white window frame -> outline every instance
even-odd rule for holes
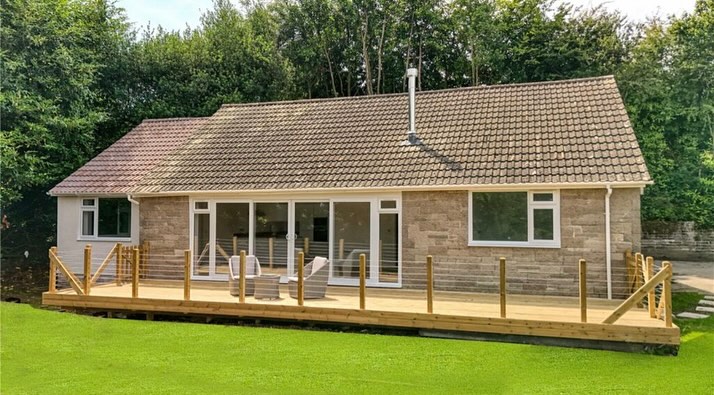
[[[513,247],[536,248],[561,248],[560,219],[560,197],[559,190],[470,190],[468,193],[468,246],[479,247]],[[473,193],[485,193],[487,192],[495,193],[498,192],[527,192],[527,200],[528,204],[527,211],[528,241],[495,241],[473,240]],[[534,239],[534,226],[533,215],[534,209],[553,209],[553,240],[538,240]],[[554,196],[552,201],[534,201],[533,194],[550,193]]]
[[[298,203],[329,203],[330,207],[329,226],[330,231],[329,256],[335,255],[334,246],[334,202],[370,202],[370,256],[375,258],[378,254],[379,234],[379,214],[384,213],[393,213],[398,214],[398,227],[399,231],[398,244],[398,281],[394,283],[390,282],[379,282],[378,265],[372,265],[371,261],[367,262],[369,273],[367,285],[382,288],[401,288],[403,267],[402,262],[402,209],[401,193],[395,194],[316,194],[292,195],[283,194],[267,195],[245,195],[241,198],[206,196],[190,196],[189,201],[189,226],[188,233],[190,250],[194,250],[193,242],[194,218],[194,213],[208,213],[210,217],[210,240],[215,246],[216,208],[216,203],[250,203],[250,237],[248,254],[253,254],[255,210],[255,203],[288,203],[289,224],[294,224],[294,205]],[[333,265],[330,265],[329,285],[358,285],[358,279],[350,279],[332,278]],[[195,275],[192,266],[191,271],[191,278],[195,280],[226,280],[228,276],[222,275],[209,276],[201,275]],[[391,200],[396,201],[396,208],[381,209],[381,200]],[[196,209],[196,202],[208,202],[208,209]],[[215,248],[211,248],[210,264],[215,268]],[[294,257],[288,256],[290,262],[294,262]],[[288,254],[293,254],[289,248]]]
[[[99,205],[99,199],[105,198],[110,199],[121,199],[123,196],[114,196],[98,197],[95,196],[91,197],[80,197],[79,202],[79,213],[78,234],[77,241],[100,241],[123,242],[131,242],[132,238],[132,220],[131,215],[133,215],[133,211],[130,207],[129,237],[105,236],[99,236],[98,233]],[[94,214],[93,235],[84,235],[82,230],[84,212],[93,212]],[[84,204],[85,200],[93,200],[93,205],[89,206]]]

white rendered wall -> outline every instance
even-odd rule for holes
[[[96,269],[96,262],[102,260],[116,243],[120,242],[126,245],[139,245],[139,207],[132,203],[131,216],[131,238],[93,238],[80,236],[80,202],[83,197],[69,196],[59,196],[57,200],[57,242],[58,254],[64,262],[69,264],[75,273],[79,273],[83,270],[82,259],[84,247],[88,244],[92,245],[93,268]],[[88,198],[97,196],[84,196]]]

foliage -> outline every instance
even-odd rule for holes
[[[714,381],[711,371],[711,357],[714,353],[714,334],[711,330],[693,331],[683,337],[679,355],[674,357],[517,344],[380,335],[133,320],[107,319],[34,309],[27,305],[2,303],[1,331],[3,335],[1,390],[5,393],[51,394],[68,392],[69,388],[80,392],[127,393],[230,393],[239,390],[246,393],[459,393],[476,391],[482,393],[643,393],[652,391],[652,380],[633,380],[633,371],[666,372],[666,380],[656,385],[665,393],[683,390],[692,394],[710,394]]]
[[[486,84],[513,83],[615,74],[655,185],[647,188],[643,201],[644,220],[690,220],[714,228],[714,61],[714,0],[698,0],[694,13],[634,26],[602,8],[578,8],[552,0],[274,0],[242,2],[240,10],[227,0],[216,0],[213,8],[203,14],[200,27],[168,32],[160,27],[136,32],[127,24],[124,12],[113,0],[1,0],[1,64],[0,201],[11,222],[32,228],[5,230],[2,235],[5,255],[21,253],[26,235],[34,233],[44,242],[51,242],[52,222],[46,222],[52,201],[31,196],[49,189],[145,118],[208,116],[224,103],[404,92],[406,67],[419,68],[418,89],[434,89]],[[37,209],[42,213],[35,218],[20,217]]]
[[[618,78],[631,119],[655,185],[646,189],[643,201],[643,217],[648,220],[690,220],[709,228],[714,227],[714,122],[714,16],[714,0],[699,0],[696,5],[695,12],[679,18],[671,18],[667,25],[655,20],[642,28],[642,36],[632,50],[631,59],[622,69]]]

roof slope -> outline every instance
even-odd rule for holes
[[[416,93],[416,131],[424,144],[420,146],[404,146],[407,126],[407,94],[399,94],[362,97],[231,105],[224,105],[185,145],[170,155],[140,182],[134,192],[176,192],[335,188],[567,183],[648,182],[650,178],[614,78],[606,77],[538,83],[465,88]]]
[[[50,192],[51,195],[82,194],[111,194],[126,193],[132,188],[172,151],[184,144],[195,130],[206,122],[208,118],[175,118],[171,119],[163,119],[145,120],[101,153],[54,187]]]

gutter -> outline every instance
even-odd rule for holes
[[[347,187],[325,188],[298,188],[276,189],[248,189],[226,190],[180,190],[153,192],[134,189],[132,193],[135,196],[194,196],[217,195],[254,194],[261,194],[326,193],[366,193],[424,191],[441,191],[452,190],[461,191],[468,190],[491,191],[509,191],[527,189],[539,189],[543,190],[554,189],[599,189],[604,187],[619,188],[643,188],[654,183],[651,181],[632,182],[586,183],[547,183],[487,184],[438,185],[422,186],[398,186],[376,187]]]
[[[134,204],[138,206],[140,205],[140,202],[134,199],[133,199],[131,194],[127,194],[127,200],[133,204]]]
[[[612,188],[610,184],[606,184],[607,192],[605,199],[605,229],[606,259],[607,293],[608,299],[611,300],[612,298],[612,278],[611,255],[611,234],[610,211],[610,199],[612,192]]]

